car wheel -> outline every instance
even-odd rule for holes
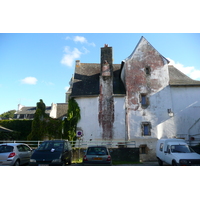
[[[172,166],[177,166],[177,163],[174,159],[172,162]]]
[[[158,158],[158,162],[159,166],[163,166],[163,161]]]
[[[71,163],[71,159],[68,161],[68,165],[71,165],[72,161]]]
[[[14,166],[19,166],[20,164],[19,160],[17,160],[14,164]]]

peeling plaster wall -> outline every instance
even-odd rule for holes
[[[126,104],[127,114],[126,118],[127,124],[127,136],[126,136],[128,140],[135,140],[138,147],[146,143],[148,151],[148,155],[142,155],[145,160],[145,156],[149,158],[155,157],[155,148],[157,139],[168,134],[167,128],[172,129],[174,125],[174,120],[171,119],[168,114],[167,109],[172,108],[172,103],[170,89],[168,86],[169,80],[168,68],[167,61],[143,38],[138,45],[132,54],[125,61],[124,66],[122,70],[122,79],[126,86]],[[151,123],[151,136],[142,136],[141,122],[147,122]],[[149,104],[146,109],[141,106],[141,94],[145,94],[149,102]],[[174,131],[170,133],[172,137],[175,134]],[[146,69],[150,69],[149,73],[147,73]]]

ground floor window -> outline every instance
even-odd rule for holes
[[[140,154],[147,154],[147,145],[145,144],[143,144],[139,146]]]

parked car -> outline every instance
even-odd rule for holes
[[[2,143],[4,144],[0,144],[0,166],[13,166],[11,165],[17,166],[27,164],[29,163],[31,155],[32,155],[32,150],[27,144],[21,143]]]
[[[158,163],[161,167],[163,164],[163,162],[175,166],[179,165],[180,166],[200,166],[200,155],[193,151],[187,144],[184,139],[161,139],[157,141],[156,151],[156,155],[158,160]]]
[[[72,160],[72,149],[71,145],[69,141],[61,140],[47,140],[49,141],[44,141],[33,153],[31,157],[29,165],[34,166],[51,166],[71,164]]]
[[[83,165],[112,165],[112,161],[110,153],[106,146],[92,146],[88,147],[83,158]]]

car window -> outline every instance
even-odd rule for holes
[[[171,147],[171,151],[174,153],[191,153],[191,151],[187,145],[172,145]]]
[[[163,143],[161,143],[160,146],[160,151],[163,151]]]
[[[87,154],[90,155],[108,155],[108,152],[106,148],[104,147],[88,147]]]
[[[63,147],[63,142],[43,142],[39,147],[37,150],[46,151],[52,150],[53,149],[55,151],[62,151]]]
[[[31,150],[28,146],[24,145],[23,146],[24,151],[31,151]]]
[[[68,147],[67,142],[64,142],[64,150],[68,150]]]
[[[19,152],[24,152],[25,150],[23,147],[23,145],[18,145],[17,148]]]
[[[12,152],[14,148],[13,146],[3,145],[1,145],[0,148],[0,153],[3,153]]]

